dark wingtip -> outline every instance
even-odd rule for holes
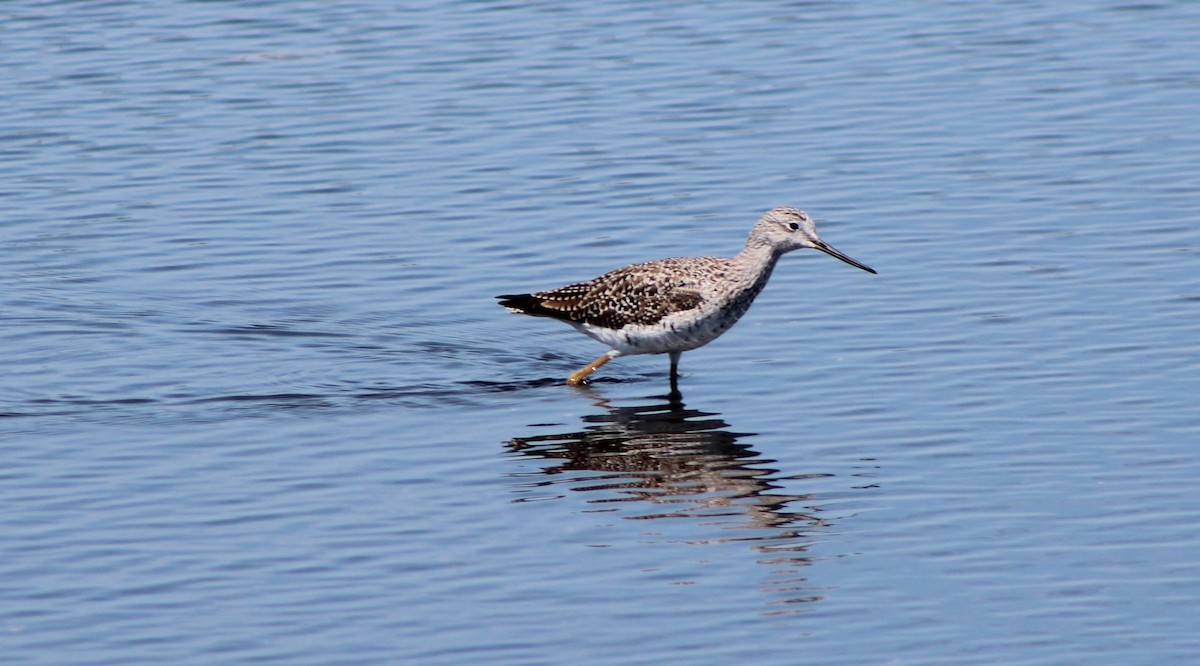
[[[540,307],[540,300],[536,298],[531,294],[510,294],[506,295],[495,296],[499,301],[499,305],[503,307],[524,312],[529,312]]]
[[[500,300],[499,305],[513,312],[534,316],[548,317],[567,321],[571,321],[569,314],[561,310],[546,307],[543,297],[532,294],[515,294],[498,296]]]

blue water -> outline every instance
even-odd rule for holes
[[[0,663],[9,664],[989,664],[1156,664],[1200,662],[1200,410],[1200,124],[1200,3],[1029,2],[1009,3],[420,3],[9,3],[0,7],[0,351]],[[717,342],[682,357],[682,402],[668,401],[665,357],[618,358],[578,391],[561,380],[604,350],[563,325],[504,313],[493,295],[559,286],[641,259],[736,252],[757,215],[780,203],[809,209],[826,241],[880,271],[875,277],[812,251],[786,256],[746,319]]]

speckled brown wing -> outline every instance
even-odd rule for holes
[[[698,261],[697,259],[677,260],[669,259],[626,266],[589,281],[542,292],[528,294],[500,296],[502,306],[522,313],[618,329],[630,324],[653,324],[670,314],[695,308],[704,300],[697,286],[699,281],[686,270],[680,271],[681,263]]]

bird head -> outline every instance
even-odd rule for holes
[[[816,249],[851,265],[871,273],[877,273],[873,269],[849,257],[823,241],[817,235],[814,222],[810,215],[799,209],[785,206],[771,209],[759,220],[751,234],[751,239],[768,245],[776,252],[781,254],[804,248]]]

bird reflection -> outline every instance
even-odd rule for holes
[[[758,561],[771,567],[771,590],[788,594],[787,602],[812,601],[820,597],[804,589],[796,569],[811,563],[806,552],[825,522],[817,516],[814,495],[781,493],[783,478],[767,459],[740,440],[753,434],[732,432],[718,414],[687,408],[679,398],[670,396],[635,406],[615,406],[589,388],[583,390],[603,412],[583,417],[583,429],[511,439],[505,444],[510,451],[539,460],[540,470],[533,477],[564,477],[537,481],[522,488],[529,499],[551,487],[566,484],[571,490],[593,494],[587,502],[623,512],[628,519],[645,520],[676,518],[701,519],[705,530],[715,530],[713,536],[688,542],[713,543],[744,541],[766,556]],[[832,474],[787,475],[788,484]]]

